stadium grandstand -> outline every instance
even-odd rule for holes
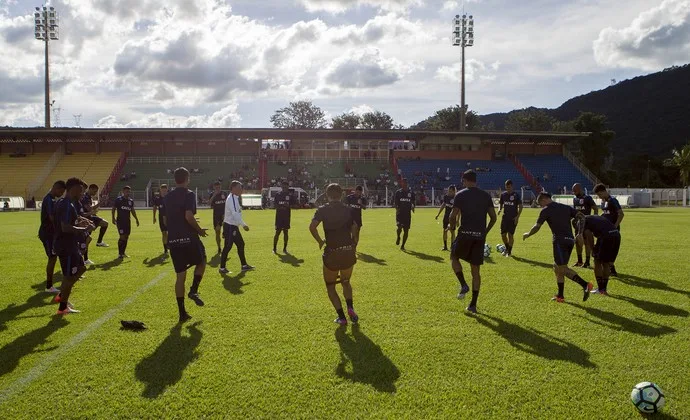
[[[33,197],[42,197],[54,180],[78,176],[101,187],[102,199],[113,199],[125,185],[131,186],[136,201],[148,206],[151,194],[162,183],[173,184],[172,171],[179,166],[186,166],[193,173],[191,186],[203,200],[215,181],[220,181],[225,189],[233,178],[241,180],[248,191],[256,193],[285,181],[316,195],[330,182],[339,182],[347,188],[363,185],[375,204],[385,205],[402,177],[406,178],[419,197],[418,205],[435,204],[449,184],[460,184],[460,174],[469,168],[478,172],[479,186],[496,194],[500,192],[506,179],[511,179],[526,194],[533,195],[543,189],[557,193],[579,181],[590,189],[598,180],[568,152],[566,144],[589,133],[562,133],[454,132],[399,130],[330,130],[228,129],[92,129],[62,128],[50,129],[2,128],[0,134],[0,194],[24,197],[28,202]]]

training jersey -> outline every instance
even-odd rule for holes
[[[80,201],[81,211],[82,209],[82,214],[89,213],[92,211],[92,199],[91,195],[87,192],[82,197]]]
[[[153,202],[153,206],[154,206],[158,208],[159,216],[165,216],[166,214],[165,198],[159,195],[154,197]]]
[[[367,207],[367,199],[363,196],[358,197],[355,193],[347,195],[345,199],[345,204],[350,208],[352,213],[353,219],[357,220],[361,220],[362,214],[362,209]]]
[[[395,192],[394,199],[394,205],[396,209],[397,213],[411,213],[414,206],[415,200],[415,195],[413,191],[400,189]]]
[[[618,219],[619,212],[622,210],[620,204],[616,198],[610,195],[609,198],[602,201],[601,207],[604,219],[605,218],[615,225]]]
[[[131,197],[129,198],[122,195],[117,197],[114,204],[114,208],[116,209],[116,219],[119,221],[130,222],[130,214],[134,207],[134,201]]]
[[[506,218],[513,219],[518,216],[518,205],[521,205],[522,203],[520,196],[517,192],[514,191],[510,193],[506,191],[501,194],[499,202],[503,205],[503,217]]]
[[[324,230],[325,234],[326,248],[333,249],[353,245],[353,241],[351,232],[353,221],[351,209],[339,201],[334,202],[330,202],[325,205],[318,208],[312,220],[323,223]]]
[[[486,234],[486,219],[490,208],[493,208],[493,201],[489,193],[477,187],[466,188],[457,193],[454,199],[453,207],[460,209],[460,225],[458,229],[458,236],[480,239],[484,238]]]
[[[565,239],[574,239],[571,222],[571,220],[577,216],[577,211],[572,207],[552,201],[551,203],[542,209],[538,218],[537,224],[541,225],[547,222],[552,232],[554,241]]]
[[[455,196],[448,195],[444,195],[443,198],[444,214],[444,218],[446,218],[450,217],[454,204],[454,202]]]
[[[185,246],[199,240],[198,232],[192,227],[186,219],[186,212],[189,211],[196,215],[196,197],[195,193],[186,188],[181,187],[177,187],[166,195],[163,199],[165,209],[166,223],[168,231],[168,244],[171,248],[175,248]]]
[[[41,221],[39,229],[39,237],[46,239],[51,239],[53,236],[55,231],[53,223],[50,219],[51,216],[55,217],[55,200],[51,193],[49,193],[42,199],[41,212]]]
[[[597,238],[606,237],[619,234],[618,230],[612,222],[601,216],[589,215],[584,218],[584,229],[591,231],[593,235]]]
[[[211,205],[213,209],[214,218],[218,217],[219,218],[223,218],[225,211],[225,205],[228,195],[225,191],[221,191],[218,193],[214,192],[211,198]]]
[[[73,202],[68,198],[62,198],[57,201],[55,208],[54,224],[55,234],[55,249],[57,253],[68,252],[73,252],[78,250],[78,246],[77,244],[80,238],[78,234],[71,232],[63,232],[62,227],[62,223],[74,226],[78,218],[78,211],[76,205],[78,201]]]
[[[274,200],[276,211],[276,218],[285,219],[290,219],[291,213],[291,207],[296,205],[296,200],[294,196],[290,191],[286,192],[280,191],[275,196]]]
[[[573,198],[573,207],[578,211],[586,215],[592,215],[593,210],[596,206],[596,204],[591,196],[582,194]]]

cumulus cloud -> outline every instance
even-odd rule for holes
[[[498,60],[488,65],[480,60],[474,59],[467,59],[465,68],[466,76],[466,82],[472,82],[476,80],[495,80],[501,64]],[[444,82],[460,83],[461,63],[458,62],[450,66],[442,66],[437,69],[435,74],[435,78]]]
[[[233,103],[209,115],[184,116],[172,115],[160,112],[144,116],[138,119],[125,122],[121,122],[115,115],[109,115],[98,120],[93,126],[97,128],[157,128],[170,127],[173,120],[176,127],[189,128],[228,128],[239,127],[241,122],[241,117],[238,112],[238,105]]]
[[[608,67],[622,67],[637,68],[645,70],[656,70],[673,64],[686,63],[690,54],[690,1],[684,0],[664,0],[661,4],[642,13],[632,21],[630,25],[622,29],[606,28],[601,31],[598,38],[593,43],[594,54],[597,64]]]
[[[357,8],[365,6],[376,8],[380,10],[387,11],[403,12],[414,6],[420,6],[424,5],[424,0],[298,0],[309,12],[319,12],[323,11],[334,14],[343,13],[353,8]]]
[[[378,49],[369,48],[361,51],[354,51],[333,61],[323,74],[323,80],[328,84],[343,89],[358,89],[379,87],[392,84],[398,81],[407,74],[419,69],[421,65],[413,63],[405,63],[396,58],[384,58]]]

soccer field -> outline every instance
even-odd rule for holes
[[[617,266],[621,277],[610,281],[608,298],[594,295],[585,304],[576,284],[566,279],[565,305],[550,301],[557,289],[551,267],[551,237],[547,227],[527,242],[517,241],[512,260],[497,255],[498,228],[489,234],[493,255],[484,265],[478,316],[465,315],[466,303],[456,300],[458,285],[441,246],[441,227],[434,219],[436,209],[417,209],[405,253],[396,248],[393,209],[364,211],[364,226],[352,282],[360,326],[339,329],[322,280],[320,251],[307,230],[313,211],[293,211],[289,256],[271,254],[274,211],[245,211],[245,219],[252,229],[245,234],[248,261],[258,269],[241,275],[235,249],[227,267],[235,273],[220,277],[213,235],[204,239],[210,263],[199,291],[207,306],[199,308],[186,301],[193,320],[178,327],[172,262],[161,259],[161,239],[149,211],[139,211],[142,227],[133,227],[125,262],[117,260],[117,237],[112,225],[105,238],[111,248],[91,247],[90,258],[97,263],[75,287],[71,300],[82,313],[56,318],[50,295],[43,293],[46,256],[36,235],[40,214],[31,212],[0,214],[2,278],[0,300],[0,417],[5,418],[338,418],[545,418],[628,419],[638,417],[629,397],[633,385],[644,380],[658,383],[668,397],[663,418],[690,419],[690,279],[685,241],[690,229],[690,212],[682,209],[628,210],[622,227],[623,243]],[[120,330],[119,320],[143,320],[150,329],[138,333]],[[537,218],[537,210],[526,209],[517,232],[527,231]],[[211,211],[200,211],[201,226],[211,227]],[[594,282],[593,270],[578,270],[586,280]]]

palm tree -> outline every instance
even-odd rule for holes
[[[688,186],[689,182],[690,174],[690,142],[681,149],[674,149],[672,152],[672,157],[664,161],[664,165],[666,166],[675,168],[679,170],[681,179],[684,187]]]

